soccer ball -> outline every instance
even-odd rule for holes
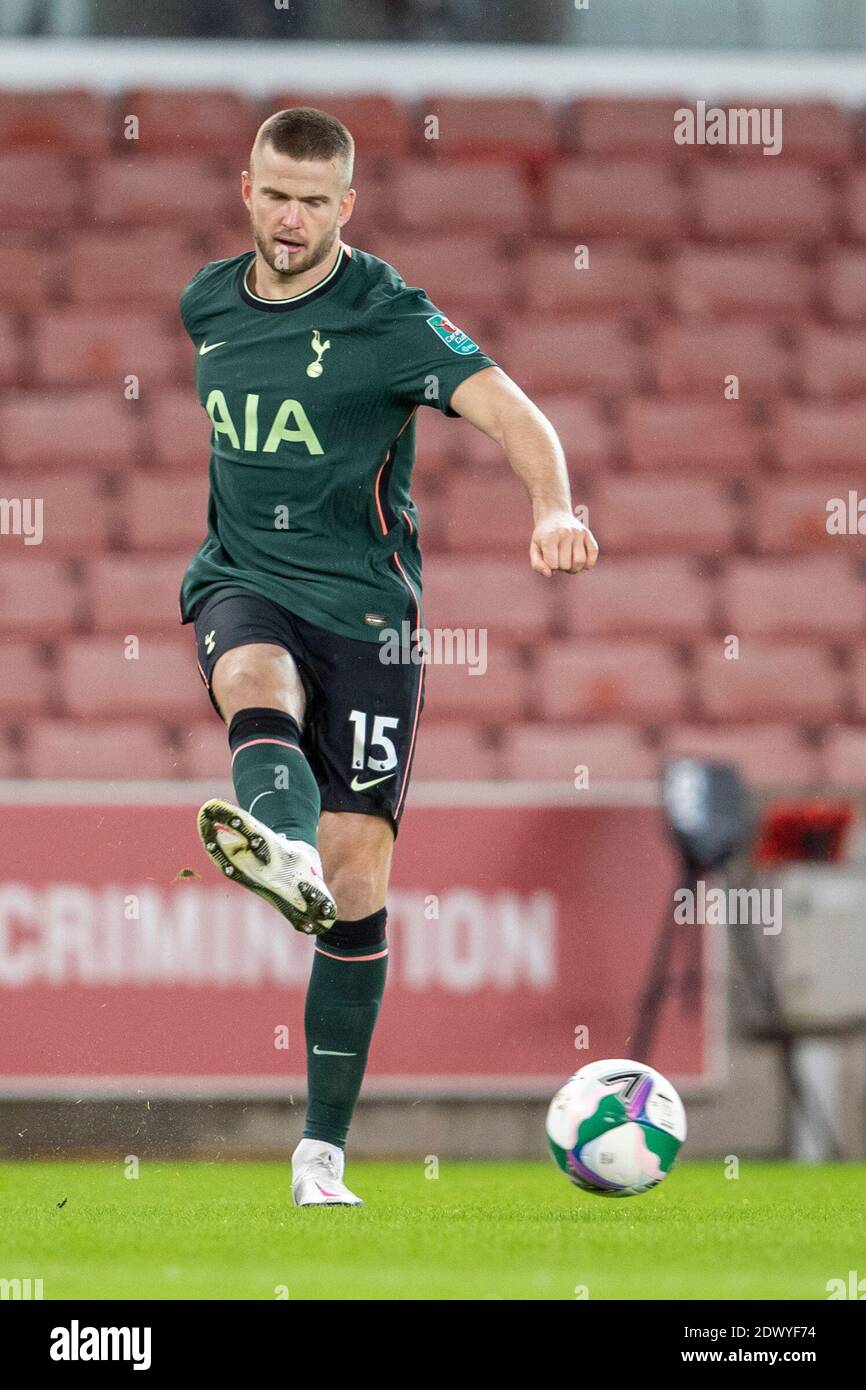
[[[648,1190],[663,1180],[673,1165],[686,1134],[686,1114],[678,1094],[666,1078],[649,1066],[625,1058],[589,1063],[574,1074],[555,1095],[546,1114],[547,1141],[556,1165],[575,1185],[588,1192],[609,1197],[633,1196]]]

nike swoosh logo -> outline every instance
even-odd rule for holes
[[[221,340],[223,341],[207,345],[203,341],[200,347],[199,352],[200,355],[205,355],[208,353],[225,344],[228,340]]]
[[[365,790],[387,780],[395,775],[395,773],[391,773],[364,783],[360,783],[356,776],[352,781],[350,785],[352,790],[359,791]]]
[[[314,1045],[313,1052],[316,1055],[353,1056],[358,1054],[354,1052],[348,1052],[334,1051],[322,1049],[317,1045]]]

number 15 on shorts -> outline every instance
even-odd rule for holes
[[[349,721],[354,727],[352,754],[352,770],[370,770],[380,773],[386,773],[396,768],[398,760],[396,749],[392,740],[388,735],[388,731],[397,729],[400,718],[380,715],[373,717],[368,739],[368,716],[365,712],[354,710],[350,713]],[[379,752],[385,756],[376,756]]]

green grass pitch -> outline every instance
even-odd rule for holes
[[[438,1179],[426,1178],[424,1162],[351,1163],[350,1182],[368,1203],[361,1209],[295,1209],[291,1204],[288,1164],[246,1162],[142,1162],[138,1179],[126,1179],[122,1162],[0,1162],[0,1278],[42,1278],[45,1299],[337,1300],[573,1300],[582,1285],[591,1299],[826,1299],[828,1279],[866,1276],[866,1219],[862,1197],[866,1165],[808,1166],[742,1161],[738,1180],[725,1179],[723,1162],[682,1163],[660,1187],[642,1197],[619,1200],[594,1198],[573,1189],[549,1163],[440,1163]]]

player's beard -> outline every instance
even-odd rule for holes
[[[323,235],[315,246],[305,248],[304,252],[290,257],[283,264],[284,249],[271,238],[265,239],[253,223],[252,230],[255,243],[260,254],[273,272],[290,277],[310,270],[324,261],[332,250],[339,235],[340,227],[336,225]]]

